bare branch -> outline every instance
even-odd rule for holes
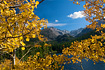
[[[30,46],[33,46],[31,45],[25,47],[30,47],[32,48],[30,48],[28,50],[22,57],[17,64],[19,64],[22,59],[28,54],[33,47]],[[35,45],[40,42],[40,41],[34,44]],[[36,49],[35,48],[35,50],[36,50]]]
[[[31,47],[27,52],[27,53],[23,55],[21,59],[20,59],[18,63],[20,63],[20,62],[30,51],[33,47]]]
[[[43,0],[39,2],[39,4],[43,2],[45,0]]]
[[[22,6],[19,4],[20,5],[11,6],[8,8],[14,8]],[[39,3],[39,4],[43,2],[45,0],[41,0]]]
[[[81,64],[81,69],[84,70],[82,65],[82,61],[80,62]]]
[[[9,54],[12,58],[14,56],[12,55],[8,52],[7,51],[1,52],[0,50],[1,53],[0,54],[4,55],[4,53],[5,53]]]

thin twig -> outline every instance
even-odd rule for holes
[[[39,2],[39,4],[43,2],[45,0],[43,0]]]
[[[22,59],[28,54],[33,47],[30,46],[32,45],[26,47],[32,47],[28,49],[28,50],[22,57],[17,64],[19,64]],[[37,44],[36,42],[34,45]],[[39,40],[39,42],[40,42],[40,41]]]
[[[1,52],[1,53],[3,56],[5,52],[6,53],[10,55],[12,58],[13,56],[6,51],[2,52],[4,53]]]
[[[80,62],[81,64],[81,69],[84,70],[82,65],[82,61]]]
[[[24,54],[17,64],[19,64],[22,59],[28,54],[33,47],[32,47],[26,52],[28,53]]]

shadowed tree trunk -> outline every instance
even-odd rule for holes
[[[13,50],[13,54],[12,65],[12,69],[15,69],[15,63],[16,53],[16,49]]]

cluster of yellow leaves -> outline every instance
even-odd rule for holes
[[[41,29],[44,25],[46,28],[46,25],[47,21],[43,19],[39,20],[41,19],[33,13],[35,7],[36,9],[39,3],[39,2],[34,0],[30,0],[30,2],[27,0],[15,0],[17,1],[11,0],[4,0],[0,2],[0,39],[0,48],[4,49],[3,50],[3,51],[7,51],[12,52],[14,49],[19,47],[20,46],[25,46],[24,40],[26,37],[26,41],[29,41],[31,37],[32,38],[38,37],[41,40],[43,40],[43,36],[41,35],[40,34]],[[39,57],[40,53],[38,51],[33,57],[29,57],[27,61],[21,61],[20,63],[16,63],[15,68],[17,70],[54,70],[60,68],[60,67],[62,68],[61,70],[65,67],[63,66],[61,67],[60,64],[66,64],[63,62],[67,61],[75,63],[81,62],[82,59],[87,58],[88,58],[94,61],[94,62],[96,61],[98,62],[99,60],[105,62],[105,58],[104,60],[105,54],[105,34],[102,30],[101,33],[101,35],[97,36],[98,35],[92,36],[91,37],[91,38],[80,41],[82,42],[74,41],[71,46],[63,49],[62,51],[63,55],[55,55],[51,56],[52,55],[46,55],[45,58],[41,58]],[[73,3],[79,4],[80,1],[87,1],[85,2],[87,3],[83,6],[86,10],[84,11],[86,16],[86,20],[90,22],[92,22],[92,24],[87,26],[89,28],[95,29],[96,27],[97,31],[99,31],[103,28],[105,28],[105,25],[103,24],[101,24],[101,27],[98,27],[96,20],[103,20],[105,16],[105,0],[79,0],[79,1],[75,0],[74,0],[75,2]],[[4,70],[12,69],[11,61],[8,60],[5,60],[5,62],[2,62],[0,65],[1,70],[3,69]],[[73,55],[73,57],[69,58],[65,57],[64,55]],[[42,47],[39,45],[35,45],[35,47]],[[49,46],[46,42],[44,46]],[[20,48],[23,50],[25,50],[25,47]],[[19,62],[19,59],[15,60],[18,62]],[[8,63],[6,62],[8,61]]]
[[[104,61],[105,63],[105,57],[104,59],[105,55],[105,45],[104,47],[105,43],[104,40],[105,42],[105,37],[94,35],[96,36],[92,36],[92,38],[84,39],[86,40],[81,40],[81,42],[76,41],[75,40],[73,44],[72,42],[72,44],[69,48],[65,48],[62,50],[63,54],[68,55],[72,55],[74,56],[69,59],[73,61],[73,63],[75,63],[81,62],[82,59],[87,58],[93,60],[94,62],[97,61],[97,62],[100,61]]]
[[[6,59],[2,62],[1,62],[0,66],[0,70],[12,70],[12,61],[7,59]],[[16,61],[16,64],[18,64],[19,60],[16,56],[16,60],[15,58]]]
[[[22,61],[19,63],[18,64],[19,60],[17,57],[16,60],[15,70],[53,70],[61,68],[61,70],[65,67],[60,64],[62,64],[66,61],[67,61],[66,57],[62,55],[58,55],[58,56],[54,54],[53,56],[49,55],[45,55],[47,56],[45,58],[41,58],[39,57],[40,53],[38,51],[35,56],[34,54],[33,58],[32,56],[28,57],[28,60],[26,61]],[[6,60],[0,64],[0,70],[4,69],[2,70],[8,70],[12,69],[12,64],[10,63],[13,63],[9,60]]]
[[[74,3],[79,4],[79,2],[84,1],[85,1],[85,5],[82,6],[85,8],[84,13],[85,11],[86,21],[88,21],[92,23],[92,24],[87,26],[90,28],[95,29],[97,27],[97,23],[96,20],[103,20],[105,16],[105,1],[104,3],[105,0],[81,0],[77,1],[79,0],[74,0]]]
[[[101,31],[104,27],[105,29],[105,24],[97,25],[99,23],[95,21],[100,20],[104,22],[105,20],[105,0],[81,0],[77,1],[79,0],[74,0],[73,4],[74,3],[79,4],[79,2],[84,1],[85,1],[86,4],[82,6],[85,8],[84,13],[85,11],[86,21],[92,22],[91,23],[93,24],[88,25],[87,28],[96,29],[96,31],[99,31],[100,35],[90,36],[92,37],[84,40],[81,40],[81,42],[75,41],[73,42],[75,43],[72,42],[71,46],[63,49],[62,52],[64,55],[68,55],[73,57],[69,58],[71,63],[72,60],[73,63],[77,63],[82,61],[80,60],[87,58],[94,61],[94,63],[99,61],[101,61],[105,62],[105,33],[102,31]]]
[[[14,50],[12,49],[19,48],[19,46],[25,46],[25,43],[23,42],[26,37],[26,41],[28,41],[31,39],[29,38],[34,38],[38,37],[41,40],[43,40],[41,34],[40,36],[40,32],[42,27],[46,27],[48,25],[45,23],[48,23],[48,21],[43,19],[40,20],[40,18],[34,14],[34,8],[37,8],[37,6],[39,3],[39,2],[34,0],[30,0],[30,2],[27,0],[15,0],[17,1],[11,0],[4,0],[0,2],[0,36],[1,34],[0,39],[0,48],[4,49],[6,49],[2,51],[7,51],[11,52]]]

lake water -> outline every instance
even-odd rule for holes
[[[96,63],[94,66],[94,62],[91,60],[86,61],[84,58],[82,61],[82,64],[84,70],[105,70],[105,63],[101,61],[97,62]],[[64,70],[82,70],[80,66],[81,64],[79,63],[75,63],[77,64],[65,64]],[[57,55],[59,55],[58,53]]]
[[[101,62],[101,61],[97,63],[96,62],[95,66],[92,60],[85,61],[87,60],[82,60],[82,64],[84,70],[105,70],[105,63]],[[82,70],[80,66],[81,64],[79,63],[77,64],[72,64],[74,65],[70,64],[66,64],[65,66],[65,69],[63,70]]]

